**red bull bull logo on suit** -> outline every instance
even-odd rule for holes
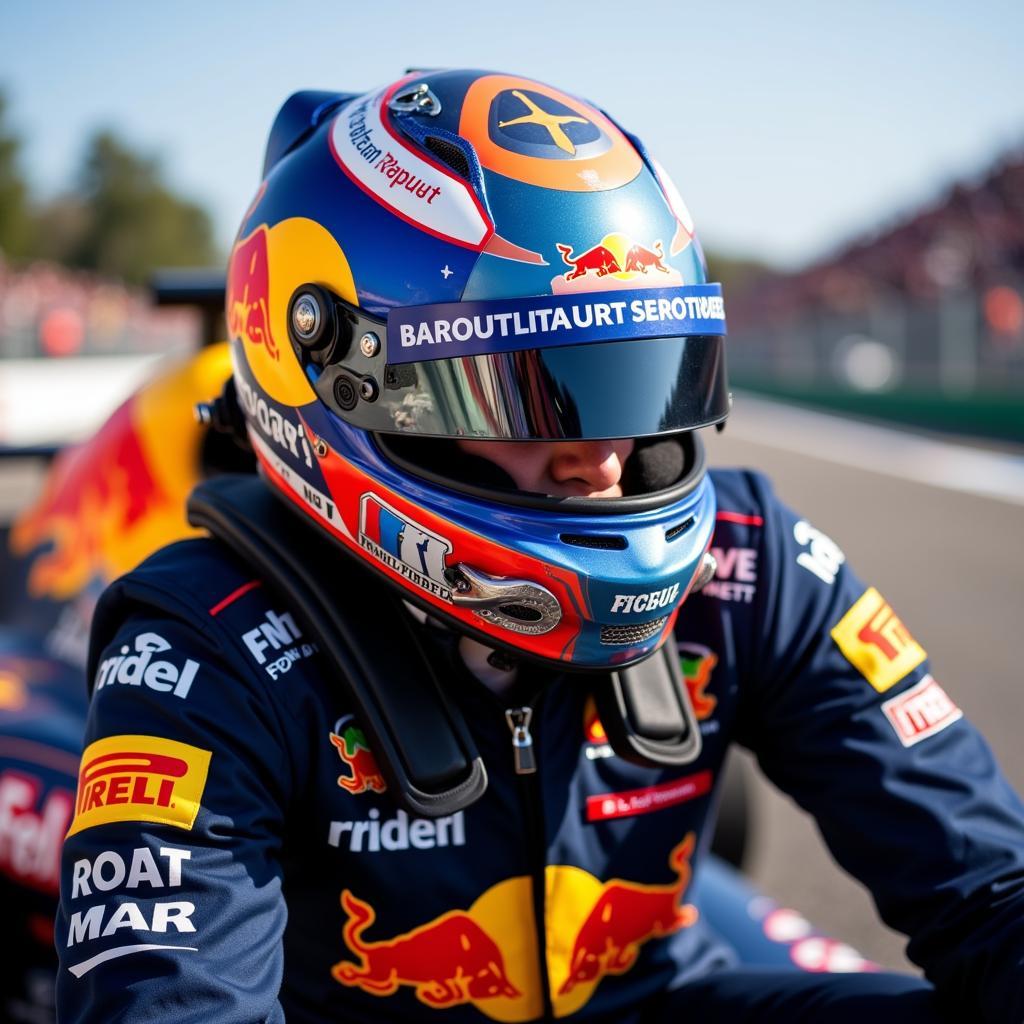
[[[332,975],[340,984],[385,998],[406,987],[422,1004],[438,1010],[470,1003],[492,1020],[518,1022],[534,1020],[543,1014],[541,963],[546,965],[554,1015],[565,1018],[588,1003],[604,976],[626,973],[636,965],[644,943],[666,937],[696,922],[697,910],[681,900],[691,880],[690,860],[697,840],[693,831],[674,847],[668,858],[670,881],[652,884],[616,878],[603,882],[574,865],[550,865],[545,870],[546,949],[539,952],[533,909],[533,881],[527,877],[509,878],[487,889],[469,908],[449,910],[405,932],[379,935],[377,909],[346,888],[341,894],[342,936],[351,955],[332,966]]]

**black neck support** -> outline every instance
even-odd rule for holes
[[[468,807],[485,793],[487,774],[461,712],[436,675],[417,623],[403,606],[400,592],[340,550],[336,541],[284,505],[258,476],[224,475],[198,485],[188,500],[188,520],[220,541],[273,588],[286,595],[348,697],[394,799],[415,816],[440,817]],[[600,719],[616,754],[636,763],[659,766],[686,765],[700,753],[700,734],[671,641],[643,662],[620,671],[592,676],[592,687]]]

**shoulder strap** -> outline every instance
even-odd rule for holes
[[[595,678],[593,689],[598,715],[614,752],[627,761],[646,766],[683,766],[698,758],[702,748],[701,735],[687,687],[681,673],[674,639],[670,637],[653,655],[634,665]]]
[[[188,520],[194,525],[206,529],[265,580],[288,597],[352,699],[358,717],[393,797],[413,815],[432,817],[447,816],[474,803],[487,789],[486,771],[459,710],[446,697],[409,615],[385,584],[338,549],[332,540],[286,507],[256,475],[225,475],[198,484],[188,500]]]

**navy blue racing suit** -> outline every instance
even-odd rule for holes
[[[192,1021],[527,1021],[544,1018],[669,1020],[699,1008],[698,1019],[842,1019],[842,1005],[900,1020],[937,1019],[930,983],[887,975],[747,976],[688,899],[689,882],[705,854],[723,756],[732,741],[754,750],[765,774],[814,816],[837,861],[869,887],[886,922],[910,936],[909,953],[961,1020],[1020,1021],[1024,1016],[1024,808],[1003,778],[987,746],[932,675],[923,649],[878,592],[859,582],[832,541],[782,506],[761,476],[717,470],[716,578],[680,611],[675,638],[704,743],[698,760],[684,768],[642,768],[613,756],[585,685],[571,675],[547,679],[536,693],[523,666],[515,694],[500,698],[464,668],[453,633],[423,625],[449,691],[461,705],[490,777],[485,797],[462,812],[436,820],[412,817],[394,803],[347,699],[288,604],[211,539],[169,546],[110,588],[100,604],[97,666],[74,819],[64,850],[57,935],[59,1015],[64,1022],[122,1019]],[[507,711],[529,706],[537,773],[516,775]]]

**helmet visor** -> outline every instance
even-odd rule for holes
[[[694,316],[632,323],[604,323],[588,330],[572,327],[561,336],[535,329],[537,319],[510,320],[506,337],[495,338],[495,326],[511,305],[553,301],[549,298],[456,304],[462,322],[490,327],[491,337],[440,338],[416,324],[437,325],[439,307],[398,307],[389,318],[384,349],[376,359],[360,358],[357,346],[350,346],[351,357],[312,376],[319,395],[336,414],[356,427],[376,432],[396,432],[443,437],[465,437],[515,440],[643,437],[706,426],[723,420],[730,412],[724,356],[724,318]],[[642,298],[621,304],[627,316],[631,305],[657,312],[659,296],[685,289],[644,290]],[[608,292],[576,296],[574,300],[608,301]],[[716,291],[718,286],[691,286],[685,293]],[[416,337],[427,343],[405,344]]]

